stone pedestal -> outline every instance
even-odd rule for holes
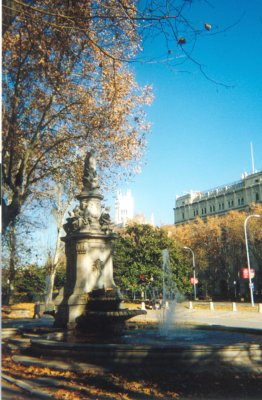
[[[137,315],[138,311],[120,310],[121,296],[114,282],[113,275],[113,262],[112,258],[113,242],[117,236],[113,233],[109,214],[107,209],[102,209],[101,202],[103,198],[99,191],[99,184],[96,172],[96,163],[93,153],[88,153],[85,161],[83,183],[84,188],[77,198],[80,204],[70,213],[64,228],[67,234],[63,239],[65,243],[67,263],[67,276],[64,290],[57,302],[55,313],[55,326],[63,328],[79,328],[93,331],[94,327],[102,331],[109,327],[113,329],[116,324]]]
[[[111,290],[116,288],[113,278],[112,243],[116,236],[112,233],[107,235],[100,232],[78,232],[68,236],[63,239],[66,243],[67,269],[67,279],[64,291],[63,301],[58,305],[57,312],[55,316],[55,325],[61,327],[73,327],[77,324],[77,320],[81,315],[85,314],[87,304],[90,293],[94,290],[100,289]]]

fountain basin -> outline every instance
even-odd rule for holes
[[[99,334],[101,330],[104,334],[106,331],[110,338],[114,333],[117,337],[123,330],[127,320],[136,316],[146,314],[146,311],[140,310],[129,310],[121,309],[123,310],[101,311],[89,311],[76,319],[77,323],[77,327],[81,332],[85,332],[86,330],[91,333]]]
[[[82,342],[88,338],[82,337],[81,341],[71,332],[64,332],[54,333],[41,338],[32,338],[31,343],[30,353],[39,356],[78,361],[115,368],[138,367],[161,370],[188,371],[217,371],[226,370],[262,372],[262,336],[257,334],[238,332],[231,332],[183,328],[176,335],[176,339],[161,338],[155,330],[154,334],[143,335],[143,330],[130,333],[118,338],[101,339],[89,337],[89,342]]]

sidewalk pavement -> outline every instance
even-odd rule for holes
[[[131,322],[150,323],[159,323],[168,317],[170,323],[201,325],[217,325],[226,327],[245,328],[257,329],[262,331],[262,313],[254,311],[236,311],[216,310],[212,311],[208,309],[189,309],[189,302],[185,302],[176,304],[175,310],[169,309],[168,311],[163,309],[157,310],[147,310],[147,314],[134,317],[130,320]],[[54,318],[48,315],[44,315],[40,320],[28,318],[6,319],[2,319],[2,328],[6,328],[43,327],[53,327]]]
[[[44,328],[42,327],[48,328],[52,327],[54,322],[54,318],[48,315],[44,315],[41,319],[25,318],[14,318],[10,319],[6,318],[2,318],[1,322],[2,328],[3,329],[10,329],[15,328],[13,329],[34,328]]]
[[[154,323],[163,321],[165,314],[168,315],[169,322],[174,323],[182,324],[205,325],[217,325],[226,327],[247,328],[257,329],[262,331],[262,313],[251,311],[234,311],[216,310],[212,311],[208,309],[189,309],[189,302],[185,303],[176,304],[175,310],[147,310],[147,314],[135,317],[131,320],[147,323]]]

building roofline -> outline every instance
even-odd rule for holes
[[[187,197],[193,194],[195,194],[196,195],[195,200],[198,198],[205,198],[207,197],[216,195],[222,192],[225,192],[234,188],[240,188],[243,184],[245,180],[246,179],[256,175],[258,175],[262,173],[262,169],[260,169],[253,173],[245,173],[244,177],[240,180],[236,181],[232,183],[221,185],[208,190],[202,191],[191,191],[186,194],[180,196],[176,196],[176,201]]]

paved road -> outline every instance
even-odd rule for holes
[[[176,304],[175,310],[169,310],[168,312],[164,310],[147,310],[147,315],[139,316],[133,319],[141,322],[154,322],[161,321],[165,318],[166,314],[171,322],[177,323],[181,323],[203,325],[219,325],[227,327],[236,327],[243,328],[262,329],[262,313],[254,311],[230,311],[216,310],[212,311],[208,309],[189,309],[189,303]]]
[[[245,328],[262,329],[262,313],[255,311],[230,311],[216,310],[212,311],[208,309],[189,309],[189,302],[185,302],[183,303],[177,304],[174,310],[170,309],[168,312],[168,318],[175,323],[181,323],[203,325],[219,325],[227,327],[234,327]],[[30,326],[47,326],[52,327],[54,319],[50,316],[43,316],[41,320],[28,318],[10,319],[2,319],[2,327],[4,328],[11,327],[19,328]],[[148,323],[152,323],[161,322],[165,317],[167,315],[165,310],[161,309],[162,310],[147,310],[147,314],[136,317],[129,321],[136,321]]]

